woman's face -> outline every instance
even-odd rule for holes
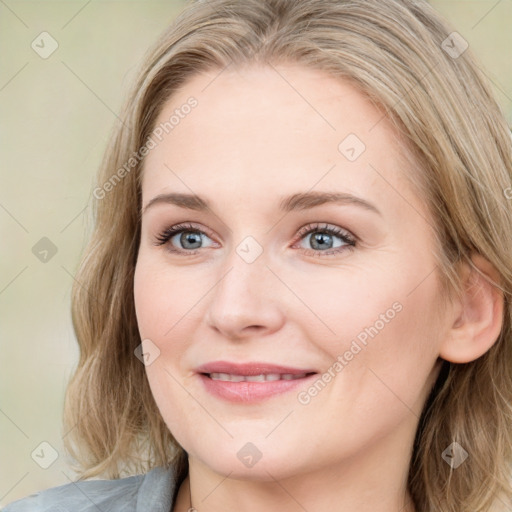
[[[163,107],[144,167],[142,229],[134,285],[137,320],[147,360],[146,372],[157,404],[169,429],[190,456],[216,472],[236,477],[268,480],[326,467],[360,464],[377,455],[390,469],[407,462],[421,409],[437,373],[439,348],[448,327],[439,315],[440,285],[435,265],[430,218],[423,201],[414,194],[403,175],[413,172],[401,159],[403,148],[386,117],[350,84],[298,65],[217,71],[194,77]],[[175,226],[184,231],[166,236],[165,231]]]

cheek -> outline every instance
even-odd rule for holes
[[[159,344],[173,335],[172,331],[180,318],[188,317],[194,313],[189,304],[195,300],[197,302],[198,291],[196,286],[187,286],[179,272],[167,272],[149,258],[143,258],[138,261],[135,271],[134,280],[134,298],[137,321],[141,338],[150,338],[154,343]]]
[[[419,416],[432,382],[433,369],[438,357],[438,349],[443,333],[441,322],[437,314],[438,284],[433,274],[411,293],[410,279],[397,280],[387,288],[377,287],[362,307],[352,306],[347,308],[346,322],[338,322],[339,330],[343,333],[331,354],[339,360],[343,368],[333,390],[337,388],[335,394],[350,402],[349,409],[354,410],[373,411],[375,417],[393,423],[412,414]],[[362,292],[358,297],[363,298]]]
[[[404,262],[388,261],[382,265],[355,266],[337,272],[331,269],[329,279],[324,279],[318,272],[314,282],[310,280],[297,281],[297,295],[308,298],[308,306],[319,316],[308,315],[310,320],[302,323],[308,339],[314,341],[328,356],[333,366],[331,371],[341,378],[334,378],[332,389],[337,396],[344,396],[347,401],[347,394],[372,408],[391,401],[400,402],[400,398],[407,404],[420,403],[436,360],[443,332],[442,320],[438,315],[438,302],[440,295],[439,280],[435,273],[426,276],[433,265],[419,259],[411,258]]]
[[[159,271],[159,266],[139,257],[134,277],[134,296],[137,321],[141,340],[149,339],[157,348],[159,354],[145,369],[149,384],[156,403],[167,426],[179,442],[187,446],[187,438],[195,435],[196,423],[187,421],[190,416],[199,417],[200,411],[193,411],[195,403],[184,390],[183,385],[178,383],[182,378],[179,369],[179,361],[187,346],[187,338],[182,329],[188,324],[190,314],[186,315],[187,308],[183,300],[183,293],[175,293],[179,283],[173,281],[169,274]],[[177,408],[179,411],[188,410],[188,415],[176,414]]]
[[[165,283],[158,279],[156,273],[152,271],[151,267],[143,262],[139,262],[136,267],[134,278],[134,300],[138,326],[141,338],[153,338],[155,334],[163,329],[163,318],[160,312],[166,307],[166,304],[162,304],[162,300],[166,300],[163,291],[165,288]]]

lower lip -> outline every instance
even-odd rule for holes
[[[263,381],[257,382],[251,381],[234,382],[217,380],[213,380],[209,377],[203,374],[198,374],[208,392],[217,397],[233,402],[238,402],[247,403],[261,401],[293,390],[310,382],[317,377],[317,374],[313,374],[306,377],[289,380]]]

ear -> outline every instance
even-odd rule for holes
[[[456,303],[451,320],[452,324],[441,346],[440,357],[454,363],[465,363],[470,362],[480,357],[492,347],[498,338],[502,328],[503,318],[504,299],[502,291],[492,284],[467,263],[463,263],[463,296]],[[494,282],[500,283],[499,274],[491,263],[479,254],[474,254],[471,259],[474,265]]]

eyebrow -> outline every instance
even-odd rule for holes
[[[280,210],[286,212],[305,210],[318,206],[331,203],[342,204],[351,204],[361,207],[366,210],[382,215],[379,209],[373,204],[362,198],[346,193],[317,192],[296,193],[281,199],[279,206]],[[194,194],[172,193],[158,195],[151,199],[143,209],[141,213],[143,214],[151,207],[157,204],[172,204],[182,208],[198,211],[205,211],[210,209],[210,204],[206,199]]]

